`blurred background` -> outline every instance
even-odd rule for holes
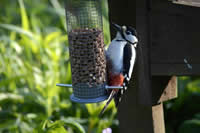
[[[111,128],[113,133],[118,133],[119,122],[116,116],[117,111],[112,102],[101,119],[98,115],[104,105],[103,103],[93,104],[75,104],[68,99],[72,92],[72,88],[67,88],[55,87],[56,83],[71,83],[71,74],[68,47],[68,41],[66,29],[66,21],[64,7],[64,0],[1,0],[0,3],[0,133],[74,133],[101,133],[104,128]],[[195,133],[200,132],[200,77],[178,77],[178,93],[179,97],[164,104],[166,129],[166,133]],[[109,44],[110,40],[109,24],[108,19],[108,7],[106,0],[102,0],[104,27],[104,38],[105,44]]]

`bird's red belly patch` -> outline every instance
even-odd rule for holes
[[[123,85],[124,77],[122,74],[118,74],[116,75],[110,74],[109,79],[109,85],[112,86],[122,86]]]

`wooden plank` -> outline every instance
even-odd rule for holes
[[[151,82],[150,63],[150,35],[149,18],[148,9],[150,6],[150,1],[144,0],[137,0],[136,5],[137,3],[136,10],[136,28],[138,32],[138,38],[139,40],[137,52],[137,68],[138,68],[136,73],[138,77],[136,78],[138,85],[139,90],[138,91],[138,101],[139,103],[147,106],[148,105],[152,105],[152,93]]]
[[[156,104],[160,103],[173,99],[177,97],[177,80],[176,76],[171,76],[173,77],[167,76],[153,76],[152,79],[152,105],[156,105]]]
[[[138,90],[139,92],[138,83],[134,80],[133,80],[128,88],[127,92],[125,94],[122,99],[121,103],[119,104],[118,111],[119,127],[119,132],[122,133],[155,133],[153,127],[152,107],[151,105],[147,106],[145,106],[141,104],[139,104],[138,97]],[[135,77],[134,75],[135,79],[137,76]]]
[[[158,104],[153,106],[145,106],[139,103],[138,100],[138,91],[139,91],[137,82],[131,82],[131,84],[125,95],[122,100],[122,101],[119,106],[118,111],[118,118],[120,122],[119,128],[119,132],[122,133],[165,133],[164,117],[163,113],[163,109],[162,104]]]
[[[177,4],[181,4],[191,6],[200,7],[200,1],[198,0],[173,0],[173,3]]]
[[[189,67],[188,64],[151,64],[151,74],[155,76],[171,76],[175,75],[180,76],[199,76],[200,74],[200,64],[189,64]]]
[[[152,26],[151,24],[152,32],[151,37],[152,35],[151,58],[151,62],[154,63],[171,63],[169,64],[176,63],[180,63],[184,64],[184,59],[186,59],[191,63],[200,63],[199,56],[200,58],[200,53],[199,51],[200,47],[199,43],[200,43],[199,35],[200,27],[200,19],[195,16],[173,15],[158,13],[153,13],[152,16]]]
[[[146,0],[126,0],[122,2],[119,0],[109,0],[110,20],[113,22],[120,24],[130,25],[135,26],[137,30],[139,35],[139,42],[137,50],[137,60],[133,72],[133,76],[127,91],[123,97],[121,102],[118,108],[118,118],[120,122],[120,126],[119,127],[120,133],[153,133],[165,133],[163,110],[162,104],[157,104],[157,103],[161,102],[160,98],[166,99],[166,95],[162,95],[162,91],[159,90],[165,90],[166,86],[169,86],[166,88],[171,88],[172,83],[167,84],[171,77],[162,79],[163,84],[159,84],[152,87],[154,78],[151,76],[150,67],[150,39],[151,41],[150,34],[150,23],[149,19],[150,15],[148,11],[150,8],[150,1]],[[152,100],[155,95],[161,96],[154,102]],[[112,36],[113,38],[115,31],[114,33],[111,27]],[[155,79],[158,84],[161,80]],[[152,89],[159,91],[155,93]],[[171,93],[170,91],[167,91],[167,95]],[[124,10],[118,10],[120,9],[126,9]],[[152,105],[156,103],[156,105],[152,106]]]
[[[164,119],[163,104],[162,103],[157,105],[156,105],[152,107],[152,112],[153,120],[154,132],[157,133],[165,133],[165,128]]]
[[[137,60],[136,67],[138,67],[141,69],[137,69],[136,75],[138,75],[138,77],[134,79],[137,80],[138,84],[139,89],[140,88],[138,92],[140,96],[138,98],[140,103],[147,105],[151,105],[151,101],[152,95],[151,96],[150,77],[151,79],[150,70],[149,59],[150,59],[148,35],[149,33],[147,32],[148,28],[148,23],[147,8],[146,6],[147,4],[145,0],[138,0],[137,3],[137,9],[136,8],[136,0],[126,0],[125,2],[121,2],[121,0],[109,0],[109,17],[111,22],[114,22],[121,25],[129,25],[135,27],[138,33],[139,37],[138,36],[139,40],[137,51]],[[115,32],[111,26],[111,35],[113,39],[115,36],[116,30]],[[120,10],[118,9],[123,9],[124,10]],[[137,13],[136,15],[136,9]],[[136,18],[137,15],[137,20]]]
[[[109,6],[109,16],[110,22],[112,22],[116,23],[120,25],[129,25],[135,27],[136,25],[135,14],[136,16],[135,4],[135,0],[131,1],[133,0],[124,0],[127,2],[123,2],[119,0],[108,0]],[[110,24],[111,36],[113,40],[114,36],[115,38],[116,32],[112,27]],[[131,11],[129,10],[132,9]]]
[[[171,100],[172,99],[179,97],[178,96],[177,90],[178,92],[177,85],[177,78],[178,77],[174,76],[173,77],[172,76],[170,80],[169,80],[167,85],[158,102],[160,103]]]
[[[200,59],[199,61],[200,53],[199,51],[200,47],[199,43],[200,43],[199,35],[200,27],[200,8],[197,8],[174,4],[169,1],[157,0],[152,1],[152,6],[150,11],[151,17],[150,16],[151,22],[150,21],[151,29],[151,69],[151,75],[191,75],[195,74],[196,75],[200,75],[200,72],[196,64],[200,64]],[[195,68],[190,69],[186,66],[185,60]]]
[[[158,12],[168,14],[172,14],[176,15],[183,14],[186,16],[192,16],[190,15],[197,16],[199,15],[199,12],[200,8],[196,7],[187,6],[178,4],[175,4],[168,0],[153,0],[151,5],[151,9],[150,12]]]

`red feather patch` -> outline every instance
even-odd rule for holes
[[[112,75],[114,74],[109,74],[109,85],[112,86],[122,86],[123,85],[124,77],[122,74],[118,74]]]

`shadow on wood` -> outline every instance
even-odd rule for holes
[[[170,100],[177,97],[177,77],[175,76],[153,76],[152,79],[152,105],[153,105],[163,102]]]

